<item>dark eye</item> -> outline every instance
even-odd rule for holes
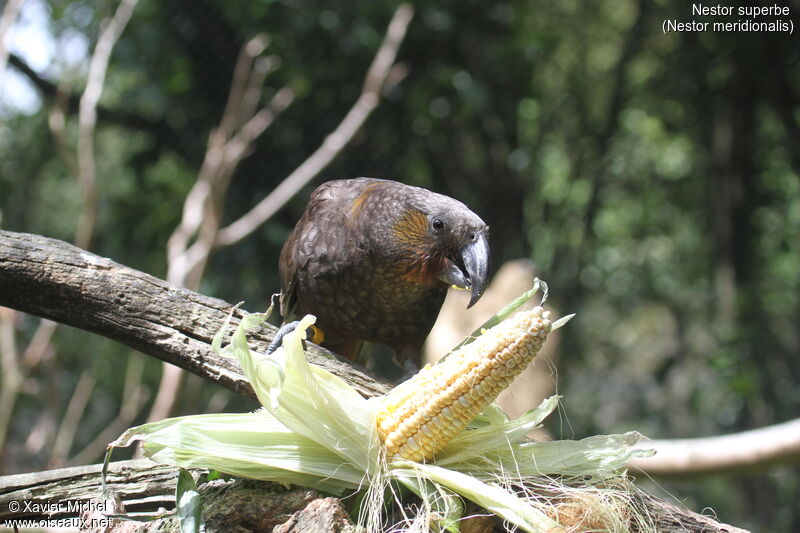
[[[443,230],[445,226],[445,222],[440,218],[436,217],[432,219],[432,227],[434,231],[439,232]]]

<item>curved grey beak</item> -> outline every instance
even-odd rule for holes
[[[441,278],[445,283],[470,290],[471,296],[467,309],[471,307],[481,298],[488,283],[490,264],[490,254],[488,240],[484,232],[476,232],[473,237],[472,241],[461,250],[461,261],[456,262],[448,261],[448,267],[442,274]]]
[[[467,288],[471,289],[471,297],[467,308],[472,307],[481,297],[488,283],[490,264],[490,253],[488,239],[484,233],[480,232],[475,234],[473,241],[462,250],[462,257],[468,278],[468,283]]]

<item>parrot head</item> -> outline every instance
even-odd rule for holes
[[[438,282],[470,291],[471,296],[467,308],[471,307],[480,299],[487,285],[490,271],[490,254],[488,238],[489,227],[464,204],[449,197],[416,187],[405,186],[405,194],[395,200],[394,217],[390,217],[391,230],[387,238],[393,240],[395,249],[400,251],[398,256],[407,260],[408,274],[424,282]]]

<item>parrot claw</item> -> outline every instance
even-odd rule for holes
[[[268,355],[274,353],[281,344],[284,337],[296,329],[299,325],[301,321],[293,321],[281,326],[279,330],[277,331],[273,340],[269,345],[266,351]]]
[[[266,351],[267,355],[274,353],[281,344],[284,337],[295,330],[301,322],[296,320],[283,325],[278,331],[277,331],[273,340],[268,346]],[[312,324],[306,332],[304,340],[309,340],[315,344],[319,344],[324,340],[324,336],[321,330]]]

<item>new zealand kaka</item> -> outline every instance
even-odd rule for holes
[[[281,284],[281,311],[284,318],[310,313],[317,317],[316,324],[324,335],[324,346],[351,359],[357,359],[363,340],[394,348],[400,363],[420,365],[422,344],[433,326],[449,286],[457,286],[471,291],[470,307],[479,300],[486,286],[489,270],[488,226],[462,203],[444,195],[393,181],[366,178],[325,182],[313,192],[305,211],[282,249],[279,265]]]

